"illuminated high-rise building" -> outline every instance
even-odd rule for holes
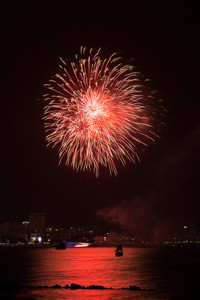
[[[46,235],[47,218],[47,214],[45,213],[29,213],[29,233],[31,234],[35,233],[39,236],[43,236]]]

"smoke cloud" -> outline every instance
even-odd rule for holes
[[[180,233],[180,230],[186,222],[195,229],[199,221],[200,205],[199,197],[200,191],[198,176],[200,164],[199,154],[200,152],[200,123],[195,130],[178,140],[165,151],[162,156],[153,161],[148,169],[148,174],[145,174],[144,190],[139,193],[128,200],[125,199],[119,203],[111,206],[102,208],[97,211],[97,218],[100,220],[124,230],[131,230],[137,237],[158,240],[165,237],[174,236]]]

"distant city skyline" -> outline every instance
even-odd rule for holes
[[[137,231],[132,230],[130,231],[108,227],[97,225],[90,225],[86,224],[78,225],[73,224],[59,228],[47,224],[47,213],[29,213],[29,221],[8,221],[0,223],[0,245],[9,244],[28,243],[32,244],[36,243],[48,244],[52,244],[60,242],[82,242],[96,245],[97,246],[111,246],[120,242],[125,246],[135,246],[144,243],[165,243],[163,244],[170,243],[193,244],[200,245],[200,221],[198,224],[190,223],[179,224],[179,228],[174,231],[170,232],[165,236],[160,236],[159,234],[153,238],[137,235]]]

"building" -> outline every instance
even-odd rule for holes
[[[11,243],[24,242],[28,241],[28,221],[21,222],[11,221],[5,221],[7,222],[0,223],[0,242],[6,242]]]
[[[45,213],[29,213],[29,229],[30,239],[34,241],[37,240],[38,240],[39,237],[44,237],[46,236],[47,218],[47,214]]]

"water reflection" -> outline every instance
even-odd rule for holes
[[[192,294],[194,294],[200,281],[200,275],[199,271],[200,267],[200,249],[182,249],[180,252],[171,250],[156,248],[124,248],[124,256],[118,257],[115,256],[115,248],[68,248],[65,250],[55,250],[54,248],[20,249],[12,248],[14,249],[0,249],[0,259],[1,267],[0,278],[1,282],[15,282],[26,287],[34,285],[35,289],[31,289],[25,288],[20,291],[11,293],[19,298],[30,297],[37,299],[78,299],[143,299],[164,299],[178,297],[182,299],[187,295],[188,299],[192,299]],[[78,290],[43,288],[35,288],[38,286],[52,286],[57,284],[63,287],[74,283],[82,286],[101,285],[107,288],[114,288],[111,290]],[[123,287],[127,288],[132,285],[138,286],[147,290],[144,292],[136,292],[120,289]],[[5,295],[9,299],[10,294]]]
[[[79,249],[69,248],[66,250],[55,251],[54,249],[43,249],[33,252],[34,267],[31,271],[33,276],[31,282],[32,285],[50,285],[59,284],[64,287],[66,284],[75,283],[85,286],[92,285],[102,285],[109,288],[111,287],[116,288],[123,287],[127,287],[130,285],[139,285],[140,281],[138,279],[136,266],[140,263],[137,261],[138,255],[129,248],[125,249],[125,253],[123,257],[115,257],[113,248],[85,248]],[[30,281],[30,276],[27,280]]]

